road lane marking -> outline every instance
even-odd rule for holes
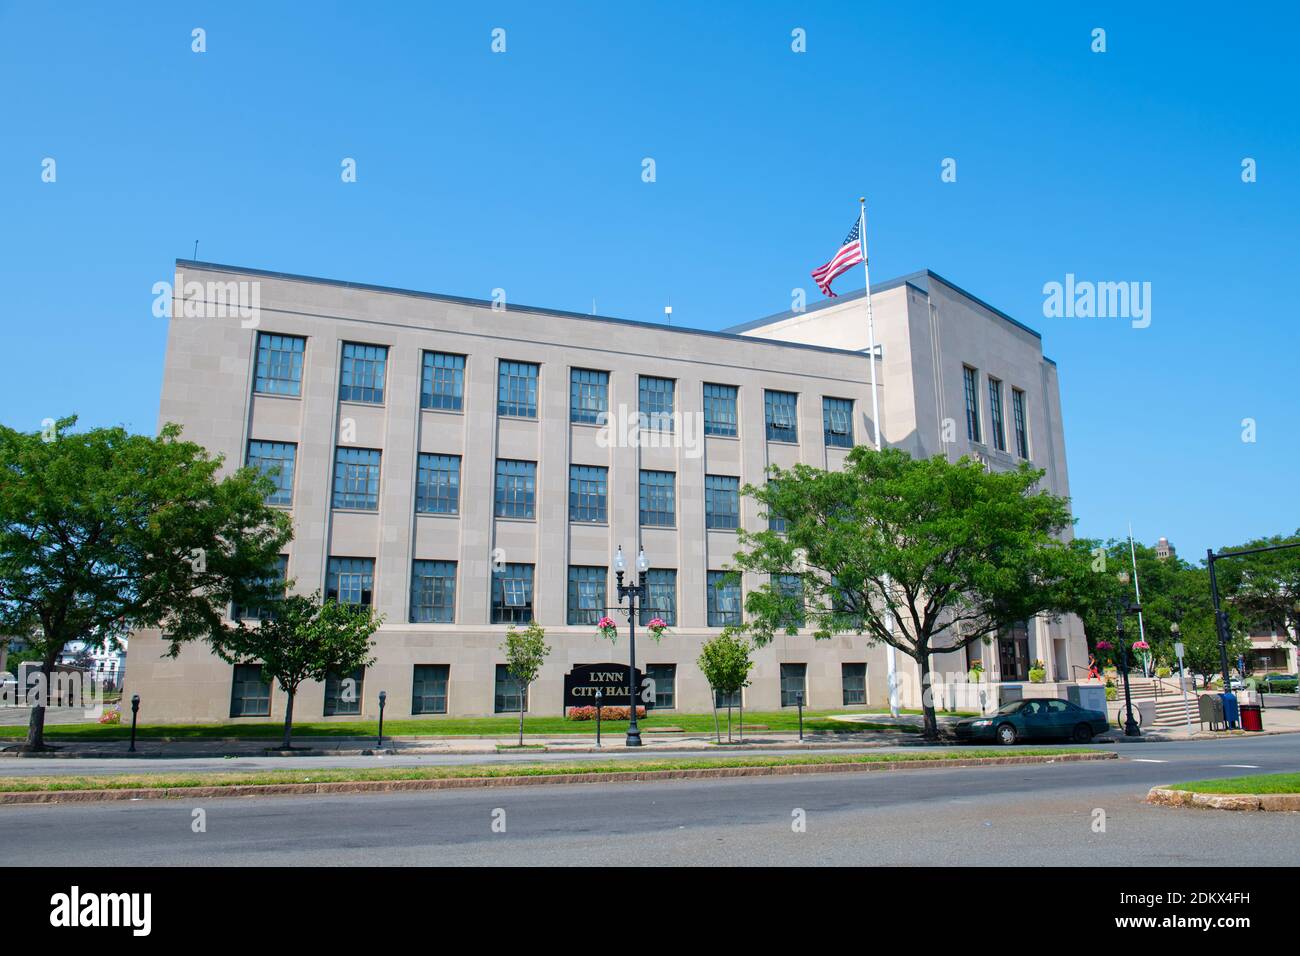
[[[1131,758],[1133,762],[1158,763],[1164,763],[1168,762],[1168,760],[1148,758]]]
[[[1228,765],[1221,765],[1221,767],[1226,768],[1255,769],[1260,769],[1259,765],[1230,764]]]

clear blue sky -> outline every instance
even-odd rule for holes
[[[151,315],[151,287],[194,249],[207,260],[486,298],[496,286],[520,302],[656,321],[670,300],[678,323],[715,329],[780,310],[849,230],[860,193],[870,197],[872,273],[881,279],[929,267],[1042,332],[1046,354],[1059,362],[1074,505],[1081,534],[1168,536],[1185,555],[1298,526],[1296,274],[1298,212],[1296,15],[1285,6],[1143,8],[1157,5],[792,3],[473,5],[330,3],[0,3],[0,248],[5,290],[0,422],[25,429],[66,413],[147,431],[156,424],[165,326]],[[1152,326],[1138,331],[1121,319],[1043,318],[1043,285],[1070,272],[1083,279],[1152,283]],[[340,183],[342,158],[357,159],[358,183]],[[1241,183],[1242,158],[1258,160],[1258,183]],[[939,181],[944,157],[957,159],[957,183]],[[191,53],[192,28],[207,30],[207,53]],[[1090,52],[1092,28],[1106,29],[1107,53]],[[505,55],[489,50],[494,27],[508,31]],[[793,28],[807,30],[807,53],[790,51]],[[641,182],[641,160],[656,159],[657,183]],[[41,183],[43,158],[57,160],[57,182]],[[1257,420],[1257,442],[1241,441],[1241,419]]]

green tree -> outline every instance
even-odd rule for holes
[[[728,740],[731,741],[731,696],[750,684],[748,675],[753,666],[750,643],[732,628],[727,628],[704,644],[697,663],[709,684],[714,697],[711,703],[715,717],[715,736],[720,743],[720,731],[717,726],[716,707],[716,694],[722,694],[727,697],[728,726]]]
[[[1215,563],[1219,585],[1228,602],[1241,613],[1248,624],[1256,627],[1282,630],[1291,643],[1300,643],[1300,546],[1274,551],[1223,559]],[[1221,550],[1236,551],[1282,545],[1300,545],[1300,529],[1293,534],[1268,536]]]
[[[333,599],[322,601],[319,591],[309,596],[293,595],[268,603],[268,612],[256,626],[230,629],[212,640],[213,649],[230,664],[261,663],[264,677],[274,678],[287,695],[282,748],[290,750],[295,698],[300,684],[307,680],[324,681],[331,672],[343,676],[374,663],[371,638],[384,619],[367,606],[340,602]]]
[[[0,425],[0,632],[22,637],[41,657],[45,687],[63,646],[77,638],[99,645],[138,628],[160,628],[170,637],[172,654],[186,641],[222,635],[231,628],[222,618],[232,601],[249,605],[275,596],[266,584],[291,533],[289,516],[264,504],[273,482],[254,469],[241,469],[221,479],[222,458],[210,456],[201,446],[180,440],[180,427],[167,424],[157,437],[132,435],[121,428],[100,428],[74,433],[75,418],[65,418],[45,432],[20,432]],[[25,748],[43,750],[45,707],[41,700],[32,709]]]
[[[519,745],[524,746],[524,713],[530,685],[535,681],[552,648],[545,642],[545,629],[535,621],[531,621],[522,633],[517,631],[513,625],[509,626],[502,648],[505,653],[507,673],[518,683],[520,690]]]
[[[1026,467],[997,474],[966,458],[952,464],[942,457],[916,460],[896,448],[879,452],[860,445],[849,453],[842,471],[827,471],[800,464],[788,471],[773,467],[767,485],[743,489],[769,514],[783,518],[785,531],[739,531],[738,570],[765,575],[769,581],[746,595],[746,630],[761,647],[779,631],[793,635],[802,614],[818,639],[846,633],[865,634],[869,642],[889,644],[916,660],[919,669],[926,737],[934,739],[938,731],[931,690],[931,653],[955,651],[1042,612],[1054,610],[1073,555],[1058,537],[1072,525],[1067,500],[1036,490],[1043,473]],[[802,594],[772,582],[785,575],[801,575]]]

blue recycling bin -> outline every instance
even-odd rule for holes
[[[1226,692],[1220,695],[1223,702],[1225,723],[1230,728],[1235,729],[1240,726],[1240,717],[1237,699],[1236,695],[1231,692]]]

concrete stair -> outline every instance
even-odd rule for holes
[[[1185,727],[1189,719],[1194,728],[1198,722],[1198,696],[1188,688],[1186,706],[1183,701],[1181,690],[1177,678],[1150,678],[1130,676],[1129,683],[1131,697],[1136,712],[1138,703],[1155,703],[1155,720],[1149,729]],[[1122,678],[1116,678],[1117,698],[1111,705],[1120,716],[1124,710],[1124,691]]]

